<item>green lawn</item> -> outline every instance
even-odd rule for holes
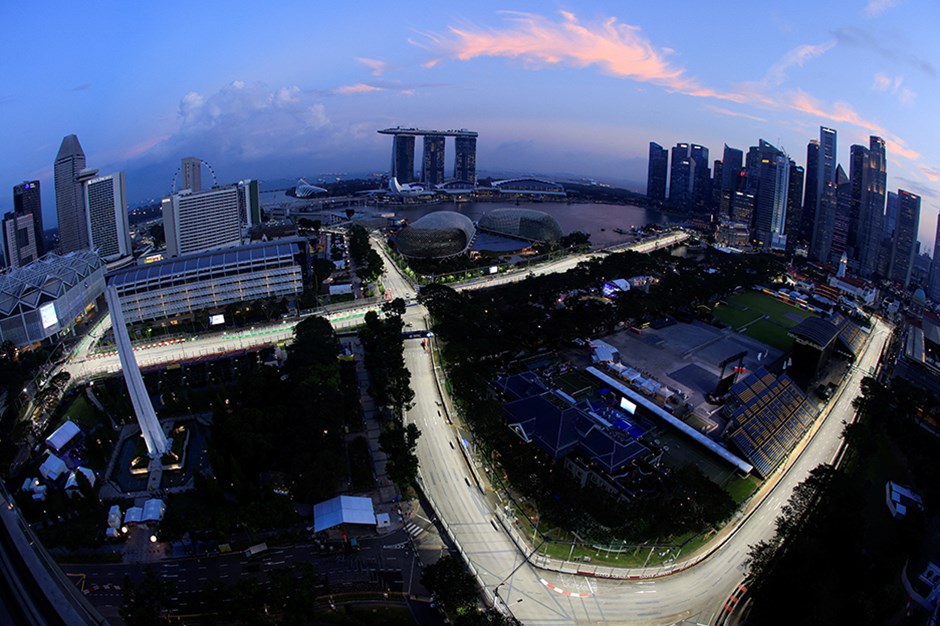
[[[762,314],[754,310],[739,310],[729,303],[728,305],[719,305],[714,308],[713,313],[715,317],[732,328],[736,329],[759,318]]]
[[[759,320],[745,329],[743,333],[767,345],[780,350],[784,352],[788,352],[792,349],[793,341],[788,335],[788,329],[768,320]]]
[[[760,479],[753,475],[743,478],[736,476],[731,479],[725,486],[725,490],[730,494],[737,505],[739,505],[752,495],[759,487],[761,483]]]
[[[79,394],[73,401],[64,412],[56,425],[57,428],[68,419],[75,423],[86,433],[90,431],[101,422],[103,418],[99,413],[96,408],[92,405],[84,394]]]
[[[554,382],[560,390],[570,395],[573,395],[586,388],[593,388],[594,384],[592,380],[578,370],[572,370],[567,373],[556,378]]]

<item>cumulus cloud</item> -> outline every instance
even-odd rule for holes
[[[384,91],[384,88],[379,86],[363,83],[357,83],[355,84],[342,86],[333,90],[333,93],[341,95],[347,95],[380,91]]]
[[[209,150],[222,155],[245,160],[259,159],[267,156],[289,154],[309,150],[310,139],[330,127],[331,123],[323,104],[314,101],[297,86],[287,86],[271,89],[262,84],[249,84],[236,80],[215,93],[206,95],[191,91],[181,98],[177,115],[178,125],[177,131],[155,148],[159,151],[174,152],[184,147],[190,147],[194,154]]]
[[[369,68],[373,76],[380,76],[388,70],[388,65],[385,61],[363,57],[357,57],[355,60]]]
[[[581,68],[593,66],[611,75],[636,81],[657,84],[669,90],[694,96],[739,100],[741,96],[731,93],[723,93],[706,87],[687,75],[684,69],[673,65],[667,60],[668,50],[658,49],[643,35],[638,27],[609,18],[601,23],[584,25],[573,13],[562,11],[560,21],[530,13],[504,12],[508,25],[503,28],[450,27],[448,35],[425,34],[425,41],[411,41],[435,54],[425,65],[430,68],[446,59],[469,60],[481,57],[502,57],[516,60],[531,68],[562,66]]]

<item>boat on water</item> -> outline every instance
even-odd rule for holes
[[[619,227],[613,229],[614,232],[621,235],[625,235],[629,232]]]

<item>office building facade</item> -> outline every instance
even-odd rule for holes
[[[5,266],[9,268],[20,268],[39,258],[38,243],[31,214],[18,214],[14,212],[7,212],[2,218],[2,235]]]
[[[392,176],[397,179],[399,183],[409,183],[414,181],[415,135],[394,135],[393,140],[392,162],[391,169]]]
[[[650,202],[661,205],[665,202],[666,198],[668,163],[668,151],[656,142],[650,142],[649,147],[648,173],[647,186],[647,197]]]
[[[37,258],[43,256],[46,251],[42,210],[40,180],[26,181],[13,187],[13,212],[18,215],[31,214],[33,221],[33,228],[36,240]]]
[[[87,209],[87,225],[90,246],[108,263],[132,255],[132,250],[126,200],[124,171],[117,173],[96,177],[86,181],[83,186],[84,202]]]
[[[457,135],[455,138],[455,150],[454,173],[453,175],[456,180],[476,184],[476,145],[477,137],[474,135]]]
[[[709,208],[711,196],[711,172],[709,168],[709,148],[696,144],[691,144],[689,150],[689,157],[692,162],[692,194],[691,199],[693,208],[698,212],[702,212]]]
[[[423,139],[422,172],[421,182],[434,186],[444,182],[445,170],[445,137],[442,135],[425,135]]]
[[[812,241],[817,209],[818,195],[818,167],[819,141],[814,139],[807,144],[807,154],[805,170],[805,179],[803,201],[799,230],[799,237],[801,241],[808,243]]]
[[[898,190],[898,212],[892,244],[890,262],[888,274],[889,279],[901,284],[904,288],[908,287],[914,259],[917,252],[917,239],[920,216],[921,200],[920,196],[903,190]]]
[[[131,324],[140,322],[166,320],[199,312],[206,313],[223,310],[227,305],[266,298],[294,297],[302,294],[307,262],[307,241],[303,238],[288,238],[247,245],[231,249],[208,251],[120,270],[109,276],[108,285],[115,287],[126,321]]]
[[[691,201],[693,171],[694,165],[689,155],[691,147],[686,143],[679,143],[671,149],[670,175],[669,188],[669,202],[672,206],[680,208],[688,208]]]
[[[859,267],[859,273],[864,277],[868,278],[874,275],[877,269],[881,245],[884,238],[884,214],[886,202],[886,148],[884,140],[876,136],[871,136],[861,183],[859,225],[858,233],[856,237]]]
[[[203,251],[241,245],[241,234],[242,212],[239,199],[239,188],[233,184],[198,193],[194,193],[184,190],[163,199],[162,205],[168,257],[175,257]]]
[[[738,149],[732,148],[725,144],[723,151],[721,180],[720,204],[719,209],[721,214],[727,216],[731,215],[731,207],[735,192],[739,190],[740,176],[743,165],[743,152]]]
[[[805,169],[790,159],[789,164],[789,173],[786,218],[786,250],[791,255],[800,240],[800,227],[802,220],[802,204],[805,176]]]
[[[54,165],[54,178],[59,238],[59,251],[64,254],[73,251],[87,249],[89,245],[84,202],[80,174],[85,168],[85,155],[76,135],[70,134],[62,140]]]

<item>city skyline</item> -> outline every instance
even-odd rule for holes
[[[806,145],[822,125],[839,131],[836,162],[848,170],[850,144],[868,145],[871,133],[885,138],[888,163],[887,190],[906,189],[923,197],[919,238],[931,250],[939,205],[935,183],[940,175],[940,143],[928,112],[938,90],[930,12],[940,16],[940,7],[878,0],[836,7],[791,3],[786,13],[763,7],[683,5],[684,20],[673,20],[654,7],[605,4],[586,9],[522,2],[513,13],[492,2],[476,6],[472,14],[427,5],[419,11],[332,7],[310,11],[307,5],[280,5],[275,13],[248,6],[232,13],[219,4],[187,6],[187,21],[174,22],[179,6],[126,7],[115,3],[91,14],[63,5],[45,18],[41,29],[12,29],[0,65],[13,77],[0,96],[5,144],[0,156],[6,191],[0,195],[0,212],[12,209],[12,186],[26,180],[41,180],[46,227],[56,223],[52,167],[59,142],[68,134],[78,134],[90,162],[104,171],[126,170],[129,203],[166,193],[181,158],[195,154],[213,164],[222,183],[248,177],[279,178],[313,173],[387,171],[389,145],[375,130],[395,125],[479,130],[478,169],[589,176],[644,191],[649,143],[695,142],[719,156],[723,143],[744,151],[764,136],[804,167]],[[81,64],[53,63],[72,42],[71,29],[91,35],[82,39]],[[1,13],[12,24],[30,16],[7,6]],[[303,28],[294,27],[296,15],[309,15]]]

